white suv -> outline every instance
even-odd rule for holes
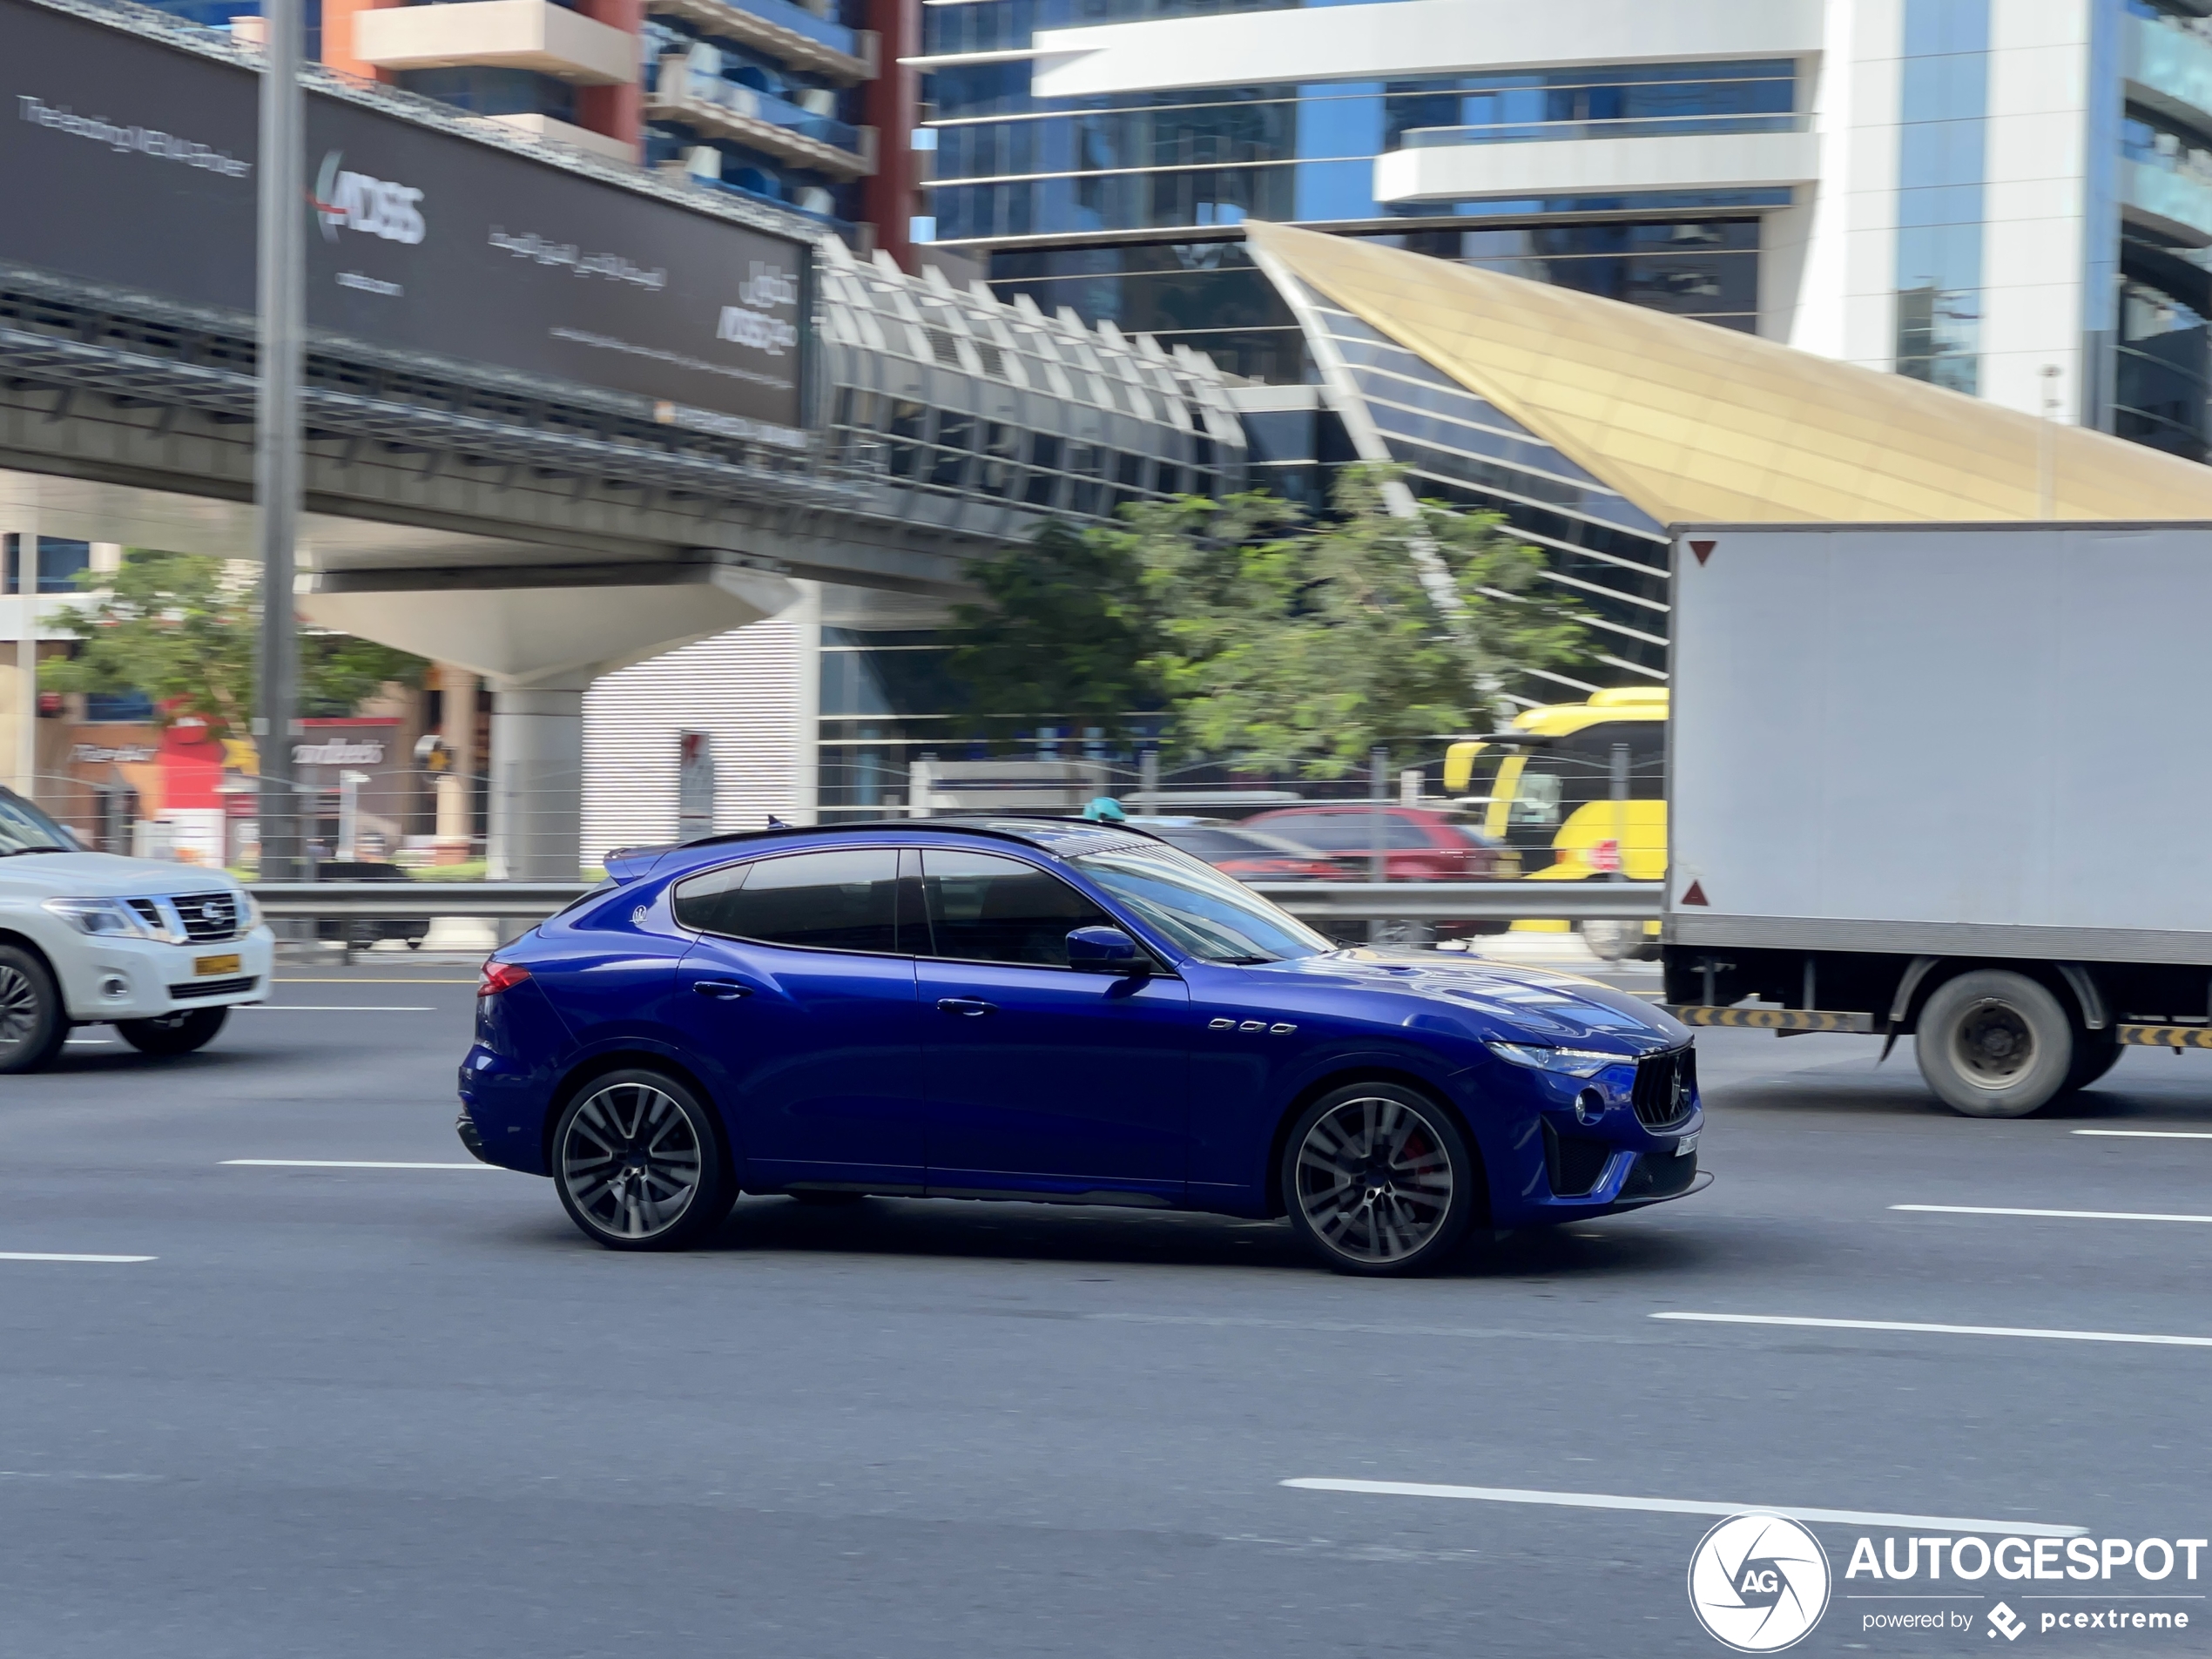
[[[0,790],[0,1074],[37,1070],[51,1062],[73,1024],[112,1023],[125,1041],[148,1055],[179,1055],[199,1049],[220,1031],[230,1006],[264,1000],[274,943],[251,896],[223,871],[82,851],[71,834],[22,797]]]

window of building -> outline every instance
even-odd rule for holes
[[[1990,0],[1905,0],[1900,105],[1896,341],[1897,372],[1972,395],[1978,393]]]

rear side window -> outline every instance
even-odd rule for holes
[[[922,854],[924,887],[935,957],[959,961],[1063,968],[1068,965],[1065,938],[1072,929],[1091,925],[1118,926],[1112,918],[1065,881],[1019,860],[988,853],[928,847]]]
[[[899,948],[896,921],[898,850],[887,847],[803,853],[725,867],[678,884],[673,896],[673,914],[679,925],[697,931],[779,946],[894,954]]]

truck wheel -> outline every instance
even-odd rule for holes
[[[212,1041],[225,1026],[228,1008],[220,1007],[183,1011],[145,1019],[116,1022],[116,1029],[124,1041],[144,1054],[159,1057],[172,1056],[195,1051]]]
[[[44,962],[30,952],[13,946],[0,948],[0,1075],[44,1070],[58,1054],[69,1029],[58,989]]]
[[[2023,1117],[2043,1107],[2066,1089],[2077,1052],[2072,1022],[2054,993],[2026,975],[2002,970],[1976,970],[1946,981],[1928,998],[1917,1023],[1916,1049],[1922,1076],[1944,1103],[1966,1116],[1997,1118]]]
[[[2074,1056],[2064,1089],[2069,1093],[2090,1087],[2112,1069],[2124,1052],[2110,1026],[2100,1031],[2077,1030],[2074,1035],[2075,1047]]]

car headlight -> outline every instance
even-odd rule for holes
[[[108,898],[78,898],[57,897],[44,900],[41,907],[61,919],[78,931],[86,934],[159,939],[166,937],[122,901]]]
[[[237,890],[239,923],[238,929],[240,933],[249,932],[263,925],[264,916],[257,900],[250,891],[241,888]]]
[[[1588,1079],[1609,1066],[1634,1064],[1634,1056],[1592,1049],[1545,1046],[1494,1041],[1487,1045],[1494,1053],[1516,1065]]]

